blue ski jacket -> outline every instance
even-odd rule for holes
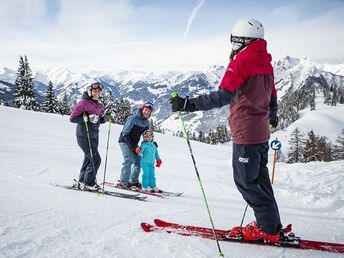
[[[156,160],[160,160],[160,155],[159,157],[158,149],[155,143],[153,142],[148,142],[144,141],[141,145],[141,163],[145,163],[154,164]]]
[[[125,142],[128,146],[130,150],[134,151],[135,147],[137,147],[141,136],[144,131],[148,129],[149,125],[149,121],[142,116],[142,111],[140,107],[139,109],[137,109],[136,113],[128,117],[121,132],[118,142],[121,143],[121,142]]]

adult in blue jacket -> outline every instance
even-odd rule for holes
[[[120,135],[118,142],[123,156],[123,160],[120,178],[117,187],[125,189],[137,190],[142,187],[139,181],[139,176],[141,168],[140,164],[141,160],[139,153],[141,152],[141,148],[138,146],[140,138],[143,132],[148,129],[149,125],[149,121],[148,120],[153,110],[153,104],[150,102],[144,102],[135,114],[131,115],[126,121]]]

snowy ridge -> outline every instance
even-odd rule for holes
[[[174,71],[160,71],[156,72],[146,71],[128,71],[114,70],[106,72],[95,71],[91,71],[87,74],[75,73],[67,69],[61,68],[52,69],[47,71],[35,73],[35,81],[36,85],[39,89],[40,94],[43,94],[48,81],[51,80],[58,99],[62,99],[65,93],[69,96],[72,103],[78,100],[88,84],[96,80],[101,82],[104,86],[106,92],[111,91],[115,100],[121,96],[129,100],[132,104],[137,105],[146,100],[155,102],[156,108],[152,116],[160,123],[161,127],[167,130],[175,131],[176,126],[172,127],[170,126],[176,124],[175,116],[171,116],[170,106],[168,102],[171,92],[176,91],[182,96],[187,96],[191,97],[212,91],[217,89],[225,71],[225,67],[221,66],[212,66],[203,71],[190,71],[186,72]],[[343,65],[320,65],[305,57],[299,59],[286,56],[286,57],[274,63],[275,82],[280,100],[285,94],[302,88],[315,87],[323,88],[328,87],[344,87],[344,76],[342,76],[342,69]],[[204,112],[199,112],[187,115],[187,125],[191,131],[202,131],[206,133],[215,128],[221,123],[227,125],[228,107],[223,107],[220,109],[216,109]],[[7,102],[10,101],[11,92],[14,89],[8,83],[12,83],[15,78],[15,72],[7,69],[1,69],[0,76],[6,83],[0,84],[0,100]]]
[[[75,124],[70,123],[66,116],[35,112],[0,106],[0,134],[4,136],[1,141],[0,158],[2,166],[0,173],[1,188],[0,208],[0,249],[3,257],[151,257],[217,257],[217,249],[214,241],[198,238],[188,238],[166,234],[148,234],[141,232],[140,221],[151,221],[157,217],[170,221],[210,227],[209,220],[185,140],[167,135],[155,134],[163,164],[156,172],[158,187],[167,190],[184,192],[183,197],[166,199],[148,198],[146,203],[66,190],[52,186],[50,183],[70,184],[78,175],[83,155],[76,142],[75,135]],[[344,160],[329,163],[317,162],[302,164],[276,163],[274,188],[283,224],[292,223],[295,233],[306,239],[344,243]],[[191,141],[192,146],[214,221],[216,227],[224,229],[239,225],[246,204],[234,185],[231,166],[232,146],[228,144],[214,146]],[[226,257],[300,257],[304,258],[343,257],[340,254],[245,245],[232,243],[221,243],[221,248]],[[114,181],[118,179],[122,161],[117,141],[122,126],[112,125],[106,181]],[[99,150],[103,161],[98,173],[98,181],[102,180],[103,176],[108,124],[100,126]],[[253,212],[249,208],[244,224],[253,220]],[[268,167],[271,171],[271,156]]]

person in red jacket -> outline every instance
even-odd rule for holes
[[[190,99],[177,96],[171,98],[170,103],[173,111],[185,111],[192,112],[200,110],[208,110],[230,104],[230,115],[229,122],[233,143],[233,151],[232,164],[235,184],[245,200],[254,211],[256,221],[244,227],[235,227],[233,232],[240,232],[245,240],[265,240],[271,242],[278,242],[282,227],[278,207],[270,181],[267,167],[270,131],[269,124],[273,127],[278,125],[277,108],[277,94],[274,84],[273,68],[271,64],[272,57],[267,51],[267,43],[264,39],[264,29],[261,23],[254,19],[241,19],[235,25],[231,34],[232,51],[230,57],[230,62],[226,70],[218,90]]]

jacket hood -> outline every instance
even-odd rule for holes
[[[88,96],[87,91],[85,91],[84,93],[83,91],[82,98],[83,99],[88,100],[92,100],[92,98]]]
[[[250,60],[250,62],[254,63],[261,66],[267,66],[272,68],[271,63],[272,59],[271,55],[267,52],[267,42],[263,39],[259,39],[250,43],[245,49],[238,53],[238,58],[239,56],[242,58],[246,60]]]

